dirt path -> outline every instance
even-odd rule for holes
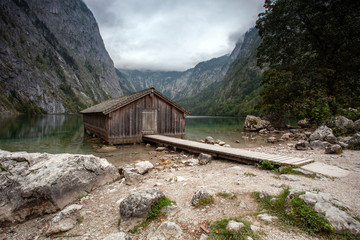
[[[97,189],[78,201],[83,205],[81,213],[84,218],[75,228],[61,235],[58,239],[73,239],[77,240],[90,239],[102,239],[108,235],[119,231],[118,223],[119,217],[119,200],[125,197],[131,192],[154,187],[159,188],[164,194],[177,203],[177,208],[165,218],[180,224],[185,234],[185,239],[198,239],[203,232],[200,228],[201,224],[208,221],[240,216],[258,226],[264,231],[263,239],[317,239],[304,233],[296,233],[287,230],[274,223],[266,224],[256,218],[257,204],[251,196],[252,192],[264,191],[270,194],[277,194],[281,192],[283,185],[303,190],[318,190],[329,193],[345,203],[359,216],[360,210],[360,151],[346,150],[342,155],[325,155],[322,150],[298,151],[284,143],[270,146],[249,149],[253,151],[281,154],[314,159],[319,162],[339,167],[350,171],[347,176],[339,178],[326,178],[314,179],[299,175],[292,175],[293,181],[280,179],[278,174],[252,166],[221,160],[213,160],[210,164],[202,166],[184,166],[177,164],[181,159],[191,158],[190,153],[185,156],[179,153],[155,152],[154,147],[148,148],[145,153],[136,156],[138,160],[150,160],[157,166],[144,176],[143,182],[135,185],[126,185],[124,181],[118,181],[106,186]],[[48,227],[48,222],[54,215],[49,215],[7,228],[0,229],[0,239],[47,239],[44,234]],[[196,189],[202,187],[206,188],[215,198],[215,204],[202,208],[195,208],[191,206],[190,201]],[[147,234],[160,224],[160,220],[152,223],[138,234],[131,235],[132,239],[146,239]],[[224,190],[232,192],[236,195],[236,199],[227,199],[215,194]],[[109,150],[109,154],[115,159],[117,154]],[[165,160],[167,160],[167,164],[161,165]]]

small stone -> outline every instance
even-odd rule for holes
[[[277,218],[276,216],[272,216],[265,213],[266,214],[261,214],[257,215],[257,217],[266,222],[272,222],[273,219],[277,219]]]
[[[135,168],[137,172],[137,173],[142,174],[143,174],[149,171],[149,170],[154,168],[153,164],[148,161],[142,161],[140,162],[139,162],[135,164]]]
[[[214,144],[215,143],[214,139],[210,136],[209,136],[205,138],[205,143],[210,144]]]
[[[251,225],[250,227],[253,232],[257,232],[261,230],[261,228],[255,225]]]
[[[273,137],[269,137],[267,140],[267,142],[271,143],[275,143],[277,141],[275,137],[271,136]]]
[[[199,202],[203,199],[210,199],[211,197],[211,195],[204,189],[199,189],[201,190],[197,190],[194,194],[192,198],[191,203],[194,206],[198,206]]]
[[[157,146],[156,151],[162,152],[160,151],[164,151],[168,148],[164,147],[158,147]]]
[[[290,175],[286,174],[282,174],[281,176],[280,174],[280,178],[281,180],[294,181],[300,181],[300,179]]]
[[[325,153],[328,154],[340,154],[342,153],[342,149],[340,145],[338,144],[333,144],[335,145],[330,145],[325,148]]]
[[[131,236],[130,238],[125,232],[117,232],[119,233],[114,233],[110,234],[103,239],[104,240],[131,240]]]
[[[201,165],[205,165],[209,163],[212,159],[212,156],[209,154],[200,153],[199,157],[198,155],[199,164]]]
[[[309,143],[306,141],[302,140],[300,141],[295,144],[295,148],[298,150],[308,150],[309,147]]]
[[[145,146],[146,148],[150,148],[151,146],[151,144],[147,143]]]
[[[204,234],[202,234],[199,239],[200,240],[207,240],[208,239],[208,235]]]
[[[227,230],[237,232],[243,227],[246,226],[243,223],[234,221],[235,220],[230,220],[227,225],[226,228]]]

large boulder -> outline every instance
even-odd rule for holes
[[[78,197],[83,195],[100,186],[115,181],[120,177],[116,168],[105,159],[96,157],[91,155],[56,154],[19,152],[13,153],[0,150],[0,219],[0,225],[24,221],[29,218],[49,213],[55,212],[62,209],[67,205],[78,199]]]
[[[258,117],[250,115],[247,115],[246,120],[245,118],[244,129],[246,131],[258,131],[262,129],[264,129],[270,127],[270,122],[262,119]]]
[[[159,189],[155,188],[151,189],[143,190],[136,192],[135,192],[127,196],[120,204],[120,215],[122,220],[126,220],[133,217],[141,218],[146,217],[149,211],[156,203],[159,199],[165,197],[165,196]]]
[[[315,140],[326,141],[332,143],[333,143],[336,141],[336,137],[334,136],[333,131],[332,129],[324,125],[319,127],[310,135],[309,140],[310,142]]]
[[[350,138],[345,142],[350,145],[351,144],[360,144],[360,133],[356,133],[358,134],[355,134]]]
[[[324,216],[330,223],[336,232],[340,232],[348,230],[354,234],[360,234],[360,223],[353,217],[348,213],[349,209],[346,204],[336,199],[329,194],[320,192],[316,193],[312,192],[306,192],[298,197],[304,200],[305,203],[313,207],[315,211]]]
[[[354,123],[354,127],[356,131],[360,131],[360,118],[358,121],[357,119]]]
[[[339,134],[353,133],[355,129],[355,126],[353,121],[343,116],[337,116],[334,121],[334,124]]]

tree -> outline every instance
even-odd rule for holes
[[[360,2],[351,0],[265,0],[265,11],[259,15],[256,26],[263,41],[257,49],[258,66],[264,69],[264,77],[261,83],[264,87],[259,105],[265,113],[275,112],[282,115],[288,115],[292,117],[308,117],[315,121],[320,121],[330,115],[335,115],[342,108],[353,107],[358,108],[360,104]]]

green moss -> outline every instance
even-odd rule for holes
[[[169,206],[173,203],[176,204],[176,202],[175,201],[171,201],[169,198],[165,197],[164,198],[160,198],[156,203],[151,209],[148,214],[146,220],[145,220],[137,225],[132,229],[129,231],[132,233],[136,233],[139,228],[141,228],[145,227],[154,219],[163,214],[161,211],[162,208],[168,206]],[[118,224],[120,220],[121,221],[119,218]]]
[[[213,222],[210,227],[211,229],[208,238],[210,240],[220,240],[224,239],[229,240],[227,239],[234,240],[245,240],[249,238],[247,237],[250,237],[255,240],[260,239],[260,236],[252,231],[250,225],[251,227],[251,223],[248,222],[239,218],[229,218],[227,219],[223,219]],[[238,232],[231,231],[226,229],[227,223],[231,220],[233,220],[238,222],[242,222],[245,226],[241,228]]]
[[[225,198],[234,199],[236,198],[236,195],[235,194],[231,194],[224,192],[219,192],[215,194],[218,196],[220,196]]]
[[[281,167],[281,164],[266,160],[263,160],[261,161],[257,164],[255,166],[262,169],[266,170],[270,170],[273,171],[278,172],[280,167]]]
[[[255,177],[257,175],[251,172],[245,172],[244,175],[249,176]]]
[[[270,213],[277,216],[285,225],[298,228],[311,234],[316,234],[321,235],[332,236],[334,235],[332,227],[327,219],[318,213],[311,207],[309,206],[298,196],[303,193],[300,193],[293,195],[291,200],[286,201],[289,194],[289,188],[285,188],[276,198],[275,202],[270,203],[273,196],[268,196],[264,198],[260,198],[258,192],[253,195],[257,200],[262,208],[267,210]]]
[[[205,206],[211,204],[215,203],[214,202],[214,199],[212,195],[211,194],[209,198],[203,198],[200,200],[196,206],[196,207],[200,207]]]

